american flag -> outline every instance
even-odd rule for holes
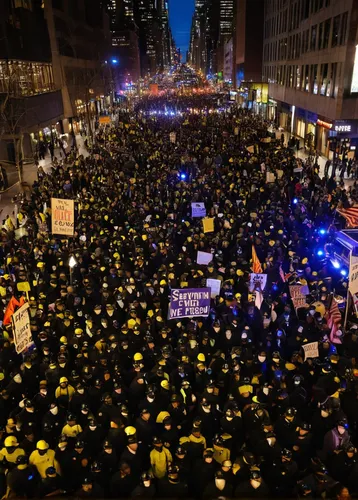
[[[353,228],[358,227],[358,207],[352,207],[348,209],[337,209],[337,212],[344,217],[347,221],[347,223],[348,227]]]
[[[252,268],[253,272],[259,274],[263,272],[261,264],[257,256],[256,251],[254,245],[252,247]]]
[[[327,315],[327,324],[330,329],[331,329],[330,338],[332,339],[339,328],[342,318],[341,319],[341,314],[339,310],[338,305],[332,294],[330,306]]]

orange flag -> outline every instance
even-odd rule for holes
[[[25,301],[24,297],[20,297],[19,301],[13,296],[10,300],[6,309],[4,316],[3,323],[5,326],[11,323],[11,318],[17,307],[21,307],[24,303]]]
[[[254,273],[258,273],[259,274],[263,272],[261,264],[257,256],[256,251],[254,245],[252,245],[252,269]]]

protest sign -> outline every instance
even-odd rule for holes
[[[175,144],[176,142],[176,132],[171,132],[170,135],[170,142]]]
[[[210,311],[211,289],[209,288],[203,288],[193,289],[187,288],[189,289],[172,289],[169,311],[169,319],[173,319],[189,317],[207,317]]]
[[[61,235],[72,236],[74,235],[74,201],[72,200],[51,198],[52,224],[52,233]]]
[[[252,273],[250,274],[249,291],[251,292],[258,288],[262,291],[265,289],[267,281],[267,274]]]
[[[209,278],[206,280],[206,284],[211,290],[211,298],[215,298],[216,296],[220,294],[221,284],[221,280],[217,279]]]
[[[266,183],[274,183],[276,181],[276,177],[275,177],[274,173],[270,172],[266,172]]]
[[[32,335],[30,325],[30,321],[28,309],[30,304],[26,303],[17,310],[12,316],[13,326],[14,340],[16,351],[18,354],[22,352],[31,344],[32,340]]]
[[[198,203],[191,203],[192,217],[205,217],[206,215],[206,211],[205,204],[202,202]]]
[[[211,253],[199,251],[197,253],[197,264],[203,265],[207,265],[213,260],[213,256]]]
[[[305,356],[305,360],[308,358],[315,358],[319,357],[318,343],[317,341],[302,346]]]
[[[352,255],[350,259],[349,280],[349,290],[352,295],[357,294],[358,290],[358,256],[354,256]]]
[[[206,218],[202,220],[203,225],[203,229],[204,233],[213,232],[214,230],[214,218]]]
[[[301,285],[290,285],[289,288],[291,297],[295,310],[299,309],[297,308],[305,307],[306,303],[306,298],[305,296],[308,288]]]

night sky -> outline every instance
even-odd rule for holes
[[[195,0],[169,0],[170,23],[172,31],[176,44],[181,50],[182,58],[182,62],[184,62],[186,57],[186,52],[188,49],[192,16],[194,9]]]

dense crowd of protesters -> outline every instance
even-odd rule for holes
[[[358,419],[358,331],[351,314],[345,331],[338,320],[334,337],[329,312],[338,295],[346,296],[346,279],[333,268],[328,257],[316,255],[318,246],[329,247],[342,221],[334,209],[349,206],[355,198],[355,185],[348,190],[334,178],[320,178],[317,162],[303,163],[278,141],[267,141],[269,124],[257,116],[221,104],[216,96],[158,98],[139,103],[134,113],[117,113],[115,124],[99,129],[89,157],[70,155],[64,164],[56,162],[51,174],[42,173],[31,194],[20,206],[15,224],[7,217],[1,233],[1,269],[0,288],[4,312],[12,296],[28,299],[33,344],[24,354],[16,355],[11,322],[3,321],[0,354],[0,489],[5,497],[41,497],[65,494],[78,497],[209,498],[347,498],[358,493],[357,423]],[[209,317],[167,320],[171,288],[205,288],[208,277],[221,280],[220,294],[212,299]],[[51,235],[51,197],[75,199],[76,212],[74,237]],[[266,288],[250,292],[248,287],[253,245],[267,279]],[[204,233],[201,218],[191,217],[191,202],[204,202],[208,217],[214,218],[214,231]],[[291,284],[307,286],[306,306],[295,310],[288,291]],[[318,357],[305,359],[302,346],[318,340]],[[197,251],[212,252],[212,261],[206,266],[197,264]],[[69,260],[72,255],[77,263],[70,274]],[[275,176],[268,182],[267,173]]]

